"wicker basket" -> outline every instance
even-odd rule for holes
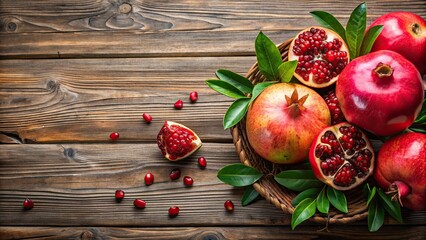
[[[246,131],[246,126],[245,117],[238,124],[231,129],[233,139],[240,161],[244,164],[255,168],[264,173],[264,177],[252,186],[268,201],[286,213],[292,214],[294,210],[291,202],[298,193],[280,186],[274,179],[274,175],[290,167],[272,163],[263,159],[255,153],[248,142]],[[365,199],[359,188],[346,192],[348,203],[348,213],[344,214],[330,209],[329,215],[321,214],[315,214],[310,220],[320,223],[331,223],[329,224],[343,223],[341,224],[352,222],[366,218],[368,213]],[[259,72],[257,62],[250,69],[246,77],[254,83],[263,82],[266,78]],[[292,39],[291,39],[278,46],[283,58],[283,61],[287,61],[288,49]]]

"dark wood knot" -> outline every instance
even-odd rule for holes
[[[89,240],[94,239],[94,236],[92,232],[90,231],[84,231],[81,235],[81,239],[84,240]]]
[[[130,13],[132,9],[132,5],[131,5],[127,3],[124,3],[120,5],[119,8],[119,13],[124,14]]]

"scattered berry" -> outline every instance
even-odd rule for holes
[[[195,90],[194,92],[191,92],[189,96],[191,102],[196,102],[198,99],[198,94]]]
[[[142,209],[146,207],[146,202],[144,200],[140,199],[135,199],[133,203],[135,207]]]
[[[124,197],[125,196],[125,192],[122,190],[116,190],[115,195],[116,200],[121,201]]]
[[[181,174],[181,172],[179,168],[176,168],[172,170],[171,171],[169,175],[169,176],[171,180],[175,180],[179,178],[180,178]]]
[[[186,175],[183,179],[183,182],[185,186],[192,186],[193,184],[193,179],[191,177],[187,176]]]
[[[198,159],[198,163],[201,168],[205,168],[207,165],[206,159],[203,157],[199,157]]]
[[[183,101],[179,99],[179,100],[174,103],[174,107],[177,109],[182,109],[183,105]]]
[[[24,200],[23,205],[24,209],[28,210],[33,208],[34,206],[34,202],[30,199],[26,198],[28,199]]]
[[[152,120],[152,116],[148,115],[150,114],[145,113],[144,112],[142,116],[146,123],[150,123]]]
[[[148,172],[145,176],[144,181],[145,179],[145,184],[148,186],[153,184],[154,180],[154,175],[152,173]]]
[[[118,132],[115,132],[111,133],[109,137],[110,137],[110,139],[114,141],[118,139],[119,139],[119,133]]]
[[[227,200],[226,202],[225,200],[224,206],[226,210],[226,211],[230,212],[234,210],[234,205],[232,201],[231,200]]]
[[[175,206],[173,206],[169,208],[168,212],[170,217],[176,217],[179,213],[179,209],[180,211],[179,207]]]

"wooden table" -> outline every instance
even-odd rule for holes
[[[377,233],[369,233],[366,221],[345,225],[330,225],[327,231],[319,231],[324,225],[306,222],[293,231],[289,227],[291,217],[262,199],[246,207],[240,205],[243,190],[222,183],[215,177],[219,168],[238,161],[229,131],[222,128],[222,117],[232,100],[209,90],[204,81],[213,77],[216,69],[223,68],[244,74],[255,61],[253,40],[261,29],[275,42],[279,43],[292,37],[303,28],[316,24],[308,11],[323,9],[334,14],[345,23],[356,4],[351,1],[251,1],[119,0],[29,1],[1,0],[0,7],[0,143],[0,239],[36,238],[41,239],[108,239],[116,238],[139,239],[319,239],[342,238],[367,239],[377,238],[396,239],[422,239],[425,235],[426,212],[403,211],[405,223],[399,224],[391,219],[385,219],[385,225]],[[170,162],[164,159],[156,144],[156,136],[165,120],[177,121],[195,130],[205,143],[195,155],[181,162]],[[426,1],[368,1],[368,23],[386,12],[401,10],[410,11],[426,17]],[[191,175],[196,182],[192,188],[184,187],[181,181],[171,182],[168,177],[169,170],[180,167],[183,175]],[[148,202],[145,210],[134,209],[132,200],[140,197]],[[126,190],[126,198],[119,204],[113,199],[116,188]],[[167,212],[171,205],[178,205],[182,210],[177,218],[169,218]],[[236,205],[234,213],[224,212],[223,203],[230,198]],[[147,187],[142,180],[148,171],[155,175],[155,183]],[[25,198],[34,199],[35,206],[32,210],[24,211],[22,205]],[[196,159],[204,155],[209,163],[204,171],[198,167]],[[199,91],[199,101],[191,104],[188,98],[190,91]],[[145,112],[150,113],[154,119],[151,124],[144,123],[140,115]],[[172,105],[178,98],[184,101],[183,110],[175,110]],[[109,133],[119,131],[121,138],[116,142],[109,141]]]

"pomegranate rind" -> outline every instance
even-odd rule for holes
[[[157,144],[165,158],[171,161],[176,161],[184,159],[188,157],[198,150],[202,146],[202,142],[196,133],[189,128],[181,124],[174,122],[170,121],[166,121],[157,136]],[[170,129],[175,129],[181,131],[185,131],[188,135],[191,140],[190,145],[185,147],[192,150],[185,152],[185,154],[181,154],[177,155],[179,153],[174,153],[168,149],[168,143],[167,143],[170,133]]]

